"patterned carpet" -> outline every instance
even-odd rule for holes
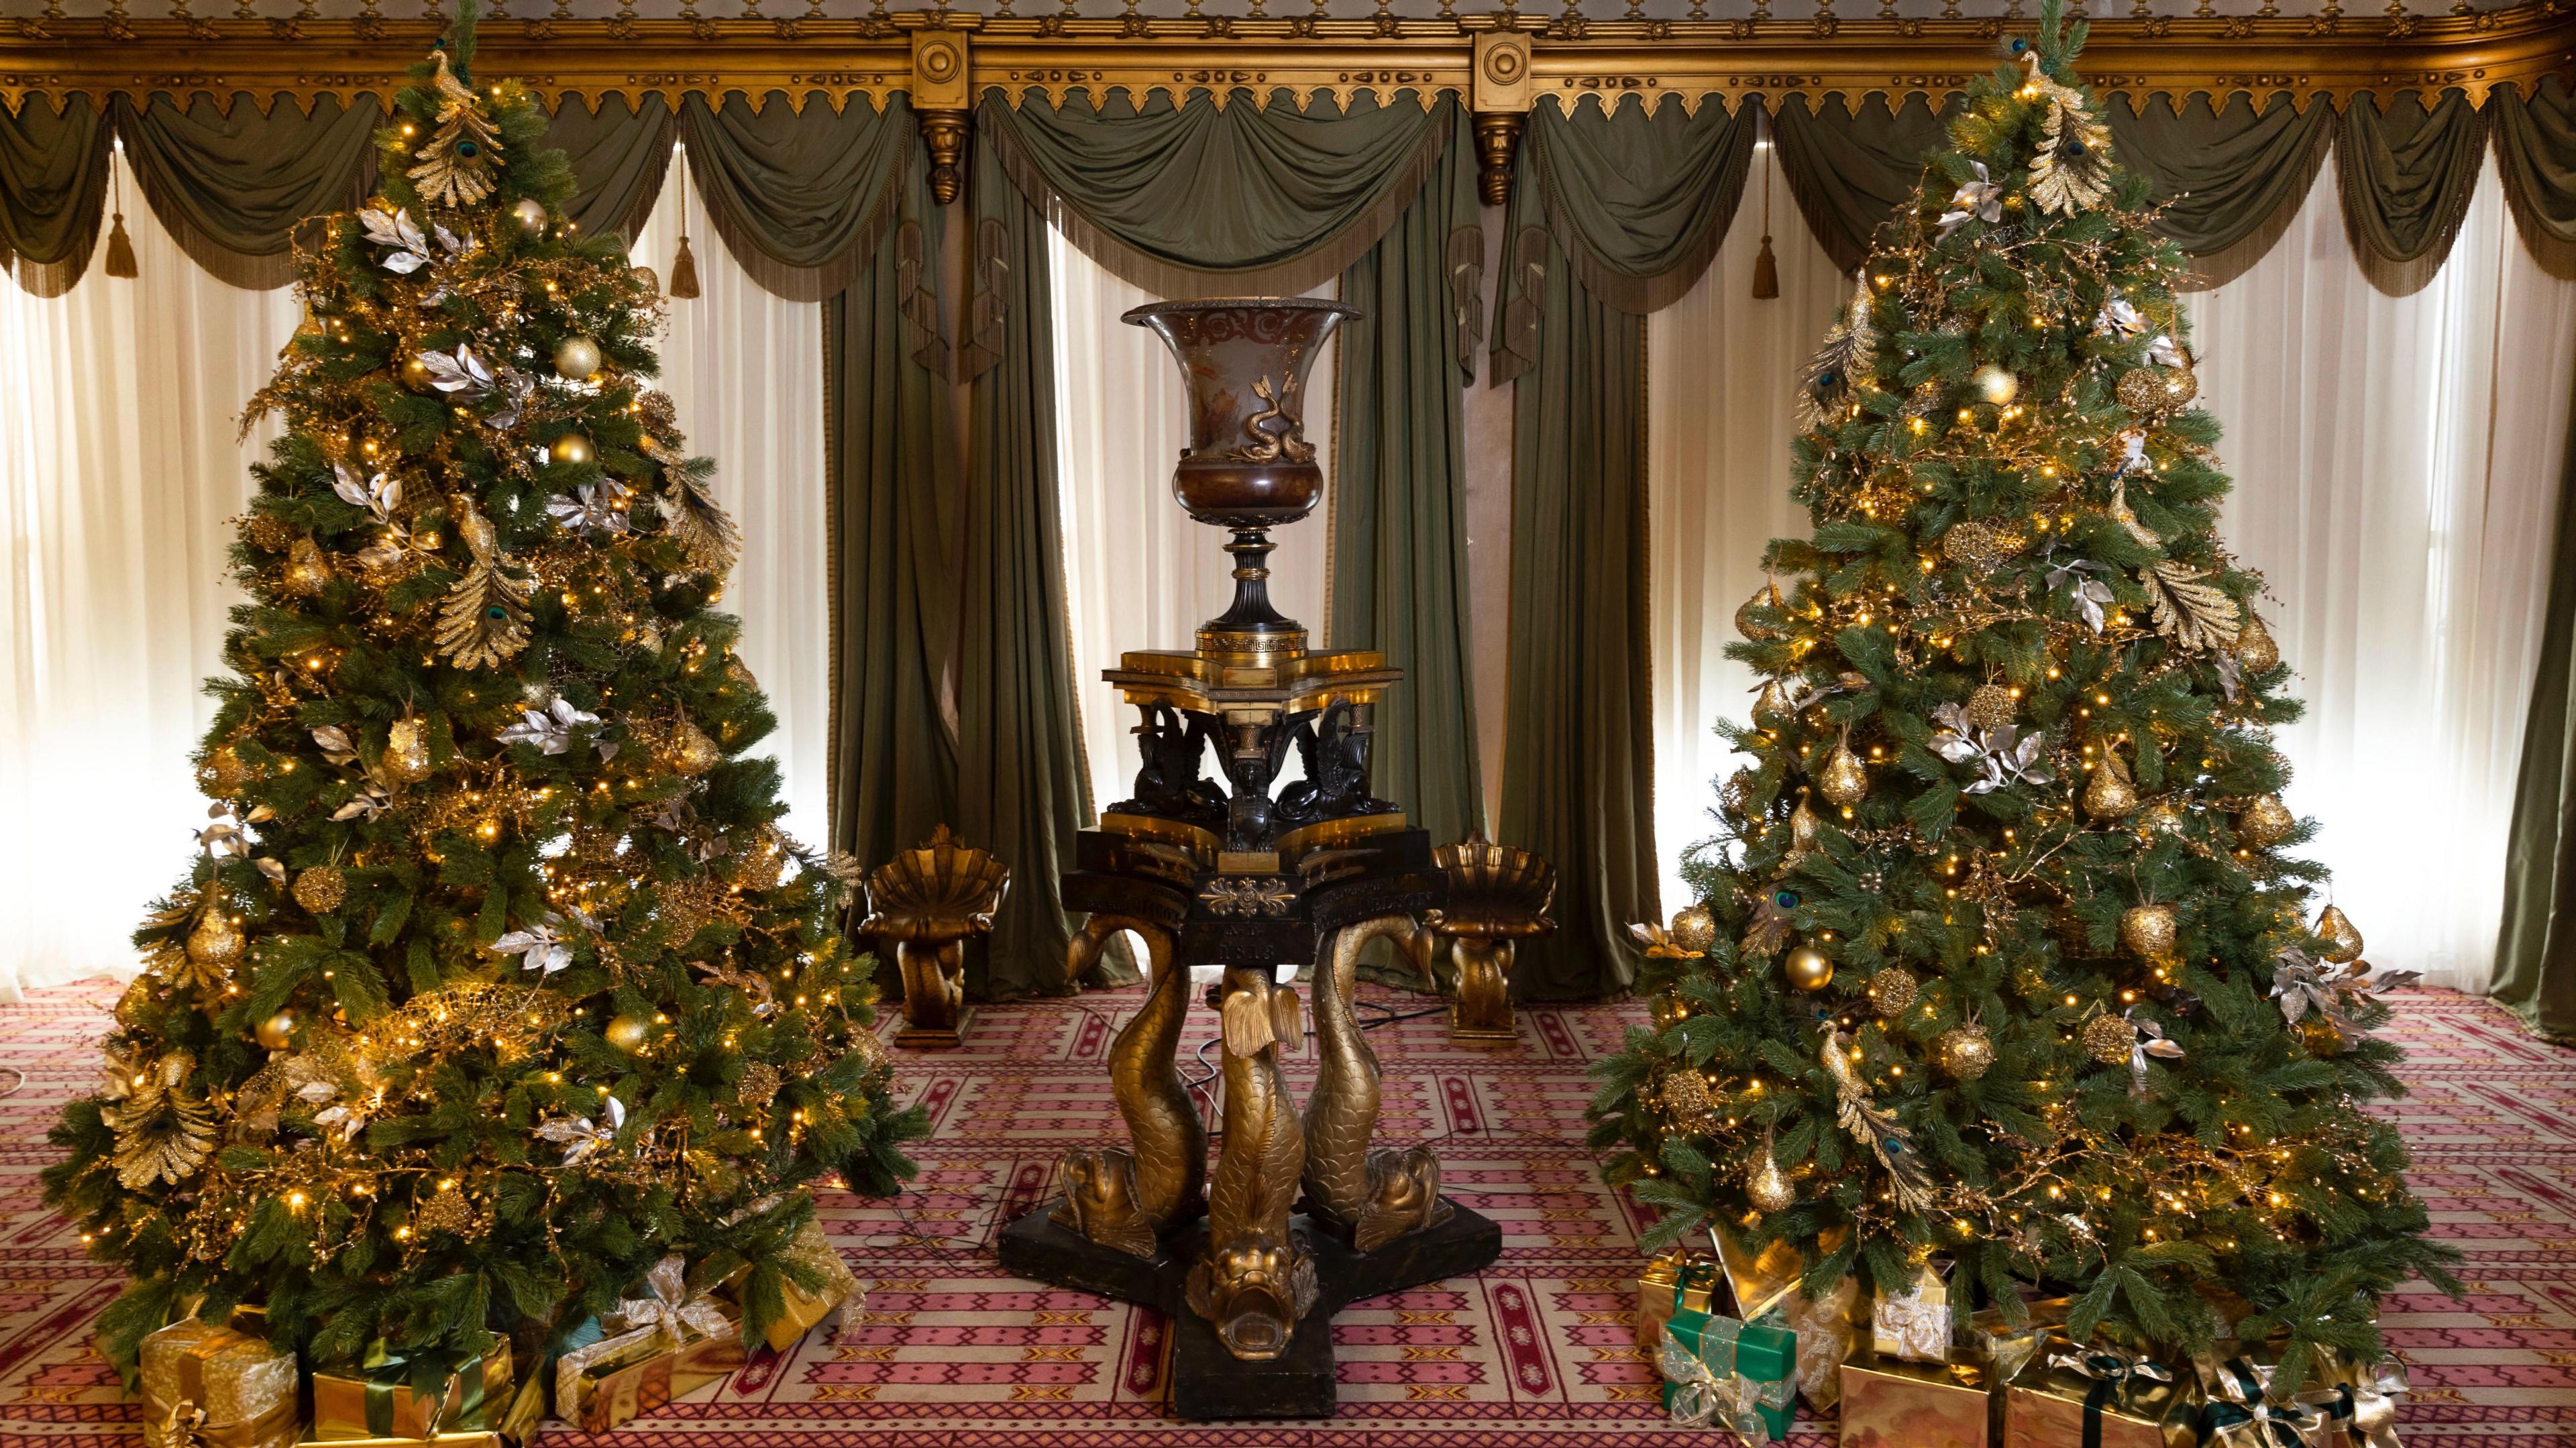
[[[785,1361],[764,1353],[733,1380],[609,1436],[622,1448],[968,1448],[972,1445],[1068,1445],[1073,1448],[1499,1448],[1732,1442],[1658,1427],[1655,1380],[1628,1336],[1634,1216],[1601,1186],[1581,1143],[1586,1063],[1612,1048],[1639,1006],[1524,1011],[1519,1050],[1492,1054],[1449,1048],[1440,1015],[1396,1021],[1373,1034],[1386,1068],[1383,1139],[1436,1141],[1452,1195],[1503,1224],[1504,1259],[1481,1276],[1356,1305],[1336,1322],[1342,1408],[1335,1419],[1309,1424],[1191,1425],[1163,1416],[1166,1327],[1157,1314],[1001,1276],[991,1246],[999,1225],[1044,1196],[1057,1151],[1118,1129],[1101,1062],[1116,1027],[1142,998],[1135,990],[982,1011],[965,1052],[909,1057],[909,1089],[936,1122],[915,1189],[894,1202],[828,1201],[830,1227],[870,1291],[865,1319],[836,1342],[815,1334]],[[2576,1053],[2535,1044],[2496,1008],[2451,993],[2413,992],[2393,1033],[2409,1048],[2413,1096],[2396,1106],[2440,1233],[2467,1252],[2468,1301],[2414,1292],[2386,1304],[2390,1340],[2414,1365],[2405,1441],[2413,1448],[2515,1448],[2576,1444]],[[26,1086],[0,1103],[0,1221],[0,1439],[130,1448],[138,1415],[88,1345],[87,1322],[117,1289],[38,1200],[42,1131],[59,1103],[94,1079],[90,1048],[113,990],[92,982],[0,1008],[0,1062],[25,1070]],[[1792,1448],[1825,1448],[1833,1430],[1807,1422],[1791,1435]],[[1369,989],[1368,998],[1401,1012],[1423,1008],[1424,998]]]

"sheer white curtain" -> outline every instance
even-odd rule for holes
[[[279,430],[273,418],[237,444],[237,419],[250,395],[266,381],[301,315],[291,290],[256,292],[232,288],[196,267],[137,201],[125,213],[141,276],[111,280],[98,263],[66,297],[36,300],[0,278],[0,508],[6,508],[8,551],[0,560],[0,944],[0,999],[23,988],[136,968],[127,938],[150,900],[181,878],[205,819],[188,760],[214,709],[199,683],[217,672],[229,608],[240,599],[226,560],[234,518],[253,491],[247,470]],[[130,172],[122,194],[140,196]]]
[[[2228,429],[2220,454],[2238,484],[2221,526],[2245,563],[2266,573],[2271,595],[2261,606],[2310,712],[2280,736],[2296,774],[2286,802],[2322,827],[2309,853],[2335,871],[2334,890],[2367,938],[2373,961],[2476,992],[2489,984],[2500,903],[2504,842],[2543,607],[2576,351],[2576,286],[2542,273],[2516,237],[2490,161],[2448,262],[2428,286],[2408,298],[2383,297],[2355,268],[2330,173],[2324,171],[2289,233],[2259,265],[2226,287],[2190,298],[2204,404]]]
[[[703,295],[667,303],[668,326],[661,341],[662,385],[672,396],[691,451],[716,461],[715,494],[741,525],[744,550],[719,606],[740,615],[743,626],[738,652],[763,689],[780,728],[757,747],[779,760],[789,833],[810,847],[828,845],[829,609],[820,303],[785,301],[759,288],[704,223],[705,208],[693,203],[690,213],[702,223],[691,239]],[[683,149],[631,254],[667,281],[676,245],[680,187],[690,184]]]
[[[1077,698],[1096,806],[1127,798],[1140,761],[1132,734],[1133,716],[1099,676],[1127,650],[1192,648],[1198,624],[1224,611],[1233,593],[1224,532],[1190,520],[1170,494],[1172,466],[1187,442],[1188,426],[1176,364],[1162,342],[1148,330],[1119,321],[1125,310],[1157,299],[1104,270],[1057,232],[1051,231],[1060,506]],[[1323,642],[1329,526],[1330,419],[1338,346],[1328,346],[1309,377],[1307,432],[1328,472],[1326,503],[1306,520],[1273,531],[1270,594],[1280,613],[1305,623],[1312,642]],[[1338,288],[1329,282],[1308,295],[1331,297]],[[1282,782],[1299,774],[1293,755]]]
[[[2310,853],[2329,867],[2377,962],[2475,991],[2487,985],[2499,905],[2503,841],[2538,635],[2576,352],[2576,285],[2549,279],[2520,247],[2490,167],[2445,269],[2420,293],[2383,297],[2362,278],[2347,243],[2329,167],[2277,249],[2240,279],[2190,299],[2204,402],[2228,429],[2219,454],[2236,481],[2221,531],[2272,586],[2263,610],[2310,712],[2281,736],[2296,775],[2287,801],[2323,827]],[[1763,582],[1758,558],[1768,537],[1807,526],[1787,497],[1787,428],[1793,378],[1845,290],[1794,216],[1776,226],[1783,298],[1751,301],[1748,262],[1757,237],[1749,204],[1708,279],[1648,325],[1658,849],[1672,892],[1683,849],[1708,834],[1713,780],[1733,768],[1708,722],[1746,716],[1750,673],[1721,657],[1736,606]]]
[[[1714,833],[1715,784],[1742,763],[1711,727],[1721,718],[1743,722],[1749,712],[1753,671],[1722,652],[1735,637],[1733,613],[1765,580],[1760,557],[1769,538],[1806,532],[1805,514],[1788,495],[1794,379],[1847,296],[1847,282],[1798,218],[1768,140],[1758,143],[1744,204],[1709,271],[1680,302],[1648,318],[1649,605],[1655,736],[1655,826],[1662,899],[1674,906],[1690,898],[1678,871],[1685,850]],[[1761,243],[1762,188],[1771,186],[1773,241],[1782,296],[1774,301],[1751,298],[1752,273]]]

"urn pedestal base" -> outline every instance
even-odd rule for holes
[[[1499,1224],[1451,1201],[1449,1216],[1431,1227],[1404,1235],[1366,1254],[1299,1214],[1291,1220],[1291,1232],[1312,1255],[1321,1292],[1279,1357],[1265,1361],[1240,1361],[1225,1348],[1211,1322],[1188,1309],[1184,1299],[1188,1268],[1207,1248],[1205,1219],[1175,1233],[1151,1259],[1098,1244],[1051,1219],[1060,1198],[1051,1198],[1003,1228],[998,1249],[1002,1268],[1016,1276],[1158,1308],[1174,1325],[1170,1409],[1183,1420],[1327,1417],[1337,1406],[1331,1318],[1353,1302],[1480,1271],[1500,1257]]]
[[[893,1044],[900,1049],[927,1051],[958,1049],[962,1047],[976,1013],[976,1007],[968,1004],[956,1006],[946,1023],[917,1024],[908,1018],[895,1034]]]

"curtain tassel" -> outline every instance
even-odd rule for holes
[[[673,262],[672,274],[666,294],[673,299],[692,300],[702,296],[697,267],[687,236],[683,233],[679,238]]]
[[[1756,299],[1777,299],[1780,295],[1778,268],[1771,237],[1765,233],[1753,269],[1751,296]]]
[[[107,246],[105,262],[105,274],[111,278],[134,279],[139,277],[139,267],[135,251],[120,211],[115,215]]]

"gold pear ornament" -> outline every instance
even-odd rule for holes
[[[389,780],[398,784],[415,784],[427,779],[433,771],[432,757],[422,722],[417,716],[407,714],[389,724],[387,744],[380,758],[380,772]]]
[[[1784,614],[1786,610],[1785,601],[1774,581],[1766,581],[1765,585],[1737,609],[1735,622],[1740,635],[1754,642],[1770,642],[1785,636],[1785,630],[1775,625],[1764,622],[1755,616],[1757,610],[1767,610],[1775,615]]]
[[[1785,859],[1794,862],[1813,852],[1818,846],[1821,822],[1804,791],[1790,818],[1791,843]]]
[[[2360,959],[2364,949],[2363,937],[2344,912],[2330,903],[2324,909],[2314,927],[2314,933],[2328,941],[2329,945],[2323,954],[2325,960],[2338,964],[2348,964]]]
[[[1766,1132],[1761,1159],[1747,1181],[1747,1197],[1755,1209],[1767,1214],[1786,1210],[1797,1202],[1796,1191],[1787,1174],[1777,1162],[1770,1133]]]
[[[2242,670],[2248,674],[2260,674],[2277,666],[2280,661],[2280,653],[2277,645],[2257,614],[2247,609],[2235,641],[2235,651]]]
[[[2101,761],[2090,771],[2082,802],[2085,812],[2096,820],[2109,820],[2125,817],[2137,808],[2139,796],[2118,756],[2106,748]]]
[[[1796,715],[1780,682],[1774,678],[1765,681],[1752,707],[1751,714],[1752,721],[1757,728],[1774,733],[1781,732],[1795,722]]]
[[[2247,804],[2237,817],[2238,832],[2248,845],[2258,848],[2268,847],[2287,837],[2295,827],[2296,819],[2277,796],[2268,794],[2258,797]]]
[[[1818,786],[1827,799],[1837,806],[1848,809],[1857,805],[1867,795],[1868,779],[1866,768],[1845,741],[1839,742],[1819,777]]]

